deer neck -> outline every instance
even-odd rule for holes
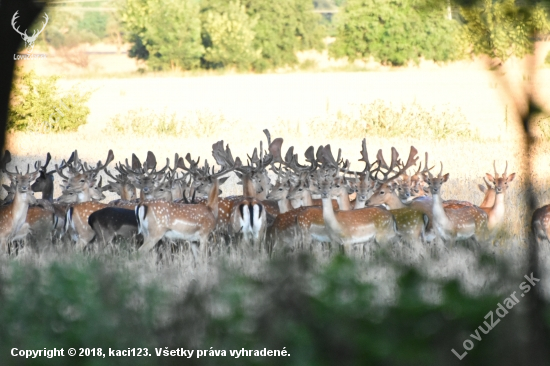
[[[211,210],[214,215],[214,216],[217,220],[218,215],[219,193],[219,186],[218,179],[214,177],[212,187],[208,197],[207,204],[207,205]]]
[[[440,192],[436,194],[432,194],[432,199],[433,207],[432,209],[434,221],[442,228],[446,231],[451,231],[453,227],[452,223],[447,216],[443,206],[443,202]]]
[[[81,203],[82,202],[86,202],[91,201],[91,195],[89,189],[89,187],[85,187],[84,189],[77,194],[77,202]]]
[[[399,209],[404,208],[409,206],[405,204],[404,204],[399,197],[395,191],[393,191],[387,196],[388,198],[385,203],[387,204],[390,210]]]
[[[359,209],[365,208],[366,204],[366,201],[362,200],[358,200],[357,197],[354,202],[354,206],[353,208],[354,210]]]
[[[503,220],[505,213],[505,197],[505,193],[495,194],[495,200],[493,206],[489,212],[488,216],[489,222],[488,220],[488,225],[492,228]]]
[[[283,198],[277,201],[280,214],[285,213],[293,209],[292,204],[291,206],[291,201],[286,198]]]
[[[250,174],[244,174],[242,179],[243,191],[243,197],[256,197],[256,190],[255,188]]]
[[[45,200],[49,200],[47,201],[53,202],[53,198],[54,188],[53,180],[47,179],[42,190],[42,199]]]
[[[301,200],[301,206],[305,207],[309,206],[313,206],[313,199],[310,191],[308,190],[310,189],[304,189],[303,192]]]
[[[332,204],[332,199],[330,196],[326,198],[322,198],[322,202],[323,218],[327,229],[332,232],[341,232],[341,226],[336,217]]]
[[[29,203],[32,203],[33,201],[30,196],[29,192],[24,193],[16,192],[11,207],[13,224],[12,228],[14,233],[18,231],[19,229],[24,223],[26,219]]]
[[[349,195],[348,195],[346,190],[342,188],[338,190],[336,197],[339,207],[340,211],[346,211],[351,210],[351,204],[349,200]]]
[[[496,191],[494,189],[490,188],[485,192],[485,194],[484,199],[480,205],[480,207],[493,207],[496,202],[496,197],[499,195],[496,195]]]

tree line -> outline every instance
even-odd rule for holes
[[[397,66],[423,59],[445,62],[457,60],[476,54],[485,54],[502,61],[514,55],[521,57],[532,48],[531,34],[547,34],[550,30],[547,11],[539,4],[527,8],[512,0],[479,1],[475,6],[463,7],[458,3],[433,0],[284,0],[277,1],[264,0],[115,0],[115,13],[57,11],[56,17],[64,20],[62,26],[49,25],[42,40],[54,47],[74,47],[76,43],[91,42],[120,35],[131,44],[129,56],[145,61],[150,70],[179,70],[231,68],[241,71],[261,71],[298,64],[297,52],[308,49],[322,49],[326,47],[323,41],[328,35],[336,39],[328,46],[331,57],[347,57],[350,61],[371,58],[383,64]],[[328,8],[338,10],[330,20],[314,10]],[[99,4],[85,4],[91,7]]]

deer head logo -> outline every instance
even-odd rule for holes
[[[16,19],[19,18],[18,13],[18,11],[16,11],[12,18],[12,19],[11,23],[13,28],[16,32],[20,34],[26,45],[26,48],[29,53],[32,53],[34,45],[34,43],[36,40],[38,36],[44,29],[48,22],[48,16],[45,12],[44,16],[45,22],[43,22],[43,26],[41,30],[40,31],[34,30],[32,36],[28,36],[26,33],[26,29],[24,33],[19,31],[19,27],[18,25],[16,29]]]

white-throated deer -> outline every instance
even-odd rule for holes
[[[9,250],[8,246],[10,241],[21,231],[26,219],[29,205],[37,202],[30,189],[31,182],[39,175],[40,165],[39,161],[35,172],[29,173],[29,167],[26,174],[19,173],[17,169],[15,174],[6,170],[7,175],[15,185],[15,193],[13,201],[9,204],[0,207],[0,252],[7,254]]]
[[[488,215],[481,209],[474,206],[463,206],[459,208],[445,208],[441,196],[441,191],[442,185],[449,179],[449,174],[442,175],[443,169],[443,165],[441,162],[441,169],[439,173],[436,177],[429,172],[424,177],[430,188],[432,195],[432,210],[434,226],[443,240],[450,241],[474,238],[478,243],[486,239],[488,232]]]

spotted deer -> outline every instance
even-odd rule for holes
[[[261,244],[265,239],[268,224],[268,220],[272,220],[280,213],[278,203],[275,201],[266,200],[268,192],[269,179],[266,179],[267,175],[266,167],[270,165],[276,160],[280,160],[280,151],[283,140],[280,137],[272,141],[268,131],[264,130],[268,139],[269,152],[264,155],[262,142],[260,140],[260,151],[259,156],[256,147],[252,155],[249,159],[247,166],[241,165],[235,168],[237,174],[241,179],[243,187],[243,197],[241,201],[236,201],[233,207],[230,220],[230,231],[233,236],[240,236],[243,240],[244,244],[260,250]]]
[[[319,188],[323,201],[323,217],[331,240],[342,245],[344,252],[350,253],[352,245],[367,242],[373,239],[380,244],[387,244],[397,237],[396,224],[394,217],[390,212],[382,208],[376,207],[370,207],[348,211],[334,211],[329,201],[332,190],[338,180],[334,180],[334,176],[326,175],[323,177],[319,177]],[[386,165],[380,151],[378,155],[379,169],[386,169],[384,176],[387,181],[393,180],[403,173],[411,166],[416,163],[416,159],[417,150],[411,146],[409,156],[406,164],[402,165],[398,171],[394,173],[394,169],[400,164],[398,158],[399,156],[396,150],[392,147],[392,160],[389,166]],[[330,152],[325,149],[328,157],[330,156]],[[390,176],[391,172],[395,175]]]
[[[30,167],[27,168],[27,174],[22,174],[16,169],[15,173],[10,172],[6,169],[5,171],[9,178],[15,185],[15,192],[13,200],[11,203],[0,207],[0,251],[4,254],[8,254],[9,250],[9,244],[20,231],[25,230],[24,226],[28,227],[26,220],[29,204],[34,204],[36,201],[30,189],[30,184],[39,175],[40,165],[39,161],[37,165],[37,170],[31,173],[29,171]]]
[[[208,237],[215,230],[218,212],[218,183],[217,178],[229,172],[229,170],[223,169],[217,173],[211,175],[212,185],[208,200],[206,204],[180,204],[172,202],[154,200],[150,202],[141,203],[136,207],[135,211],[138,222],[138,231],[144,236],[144,242],[138,251],[145,252],[152,250],[159,240],[164,237],[187,240],[194,242],[199,242],[203,255],[206,260],[208,252]],[[196,244],[192,243],[192,249],[194,257],[198,255]]]
[[[99,160],[96,167],[89,167],[86,163],[82,163],[78,156],[78,152],[75,150],[68,161],[63,163],[60,168],[56,163],[55,167],[58,175],[64,179],[63,182],[64,189],[78,194],[77,202],[84,202],[92,200],[100,200],[105,198],[102,194],[98,197],[96,196],[97,190],[91,189],[97,184],[97,176],[100,170],[104,169],[114,158],[113,150],[109,150],[107,158],[104,165]],[[63,172],[64,168],[68,168],[68,172],[66,176]]]
[[[434,176],[429,172],[424,177],[430,188],[432,196],[432,209],[434,226],[443,240],[452,242],[463,239],[474,238],[478,243],[486,239],[488,232],[488,214],[479,208],[474,206],[464,206],[457,208],[444,208],[443,201],[441,195],[441,189],[443,184],[448,181],[449,173],[442,175],[443,169],[443,165],[441,162],[441,169],[438,175]]]
[[[311,245],[313,241],[324,242],[330,242],[331,240],[325,224],[323,214],[322,197],[320,207],[306,207],[298,213],[296,220],[299,232],[303,245],[307,247]],[[341,151],[339,151],[336,161],[331,152],[330,144],[317,149],[315,160],[311,157],[309,159],[316,164],[319,164],[320,168],[315,175],[310,175],[308,178],[312,184],[309,190],[304,190],[304,198],[307,197],[306,205],[313,204],[313,202],[310,203],[311,193],[312,189],[320,194],[318,181],[319,177],[332,176],[338,173],[341,169],[338,165],[343,161],[340,159]],[[351,205],[349,199],[349,192],[344,180],[337,184],[335,196],[337,197],[337,201],[338,207],[335,206],[331,195],[331,203],[334,209],[339,209],[340,211],[351,210]],[[366,140],[363,140],[362,160],[359,161],[366,161],[366,166],[364,172],[374,168],[368,161],[368,156],[366,150]]]
[[[429,223],[429,217],[420,210],[411,207],[402,201],[398,192],[399,183],[397,183],[395,177],[387,178],[393,170],[389,169],[384,173],[384,178],[378,180],[378,188],[367,202],[367,205],[372,206],[385,205],[394,216],[396,223],[397,230],[399,234],[400,238],[408,242],[415,241],[424,241],[427,224]],[[387,166],[383,162],[381,166]]]
[[[392,241],[397,235],[395,228],[395,221],[392,215],[385,209],[374,207],[345,211],[334,211],[331,201],[332,189],[336,180],[334,176],[326,175],[328,176],[320,176],[318,182],[323,205],[322,209],[326,230],[331,241],[340,244],[345,254],[350,254],[353,244],[364,243],[374,239],[378,244],[386,244]]]

